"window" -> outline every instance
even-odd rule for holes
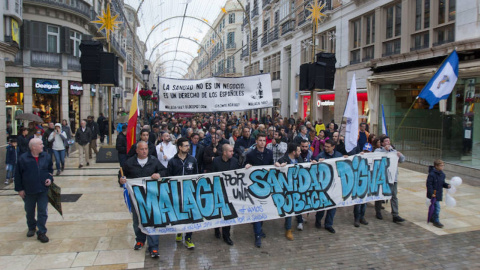
[[[361,18],[355,20],[351,22],[352,32],[352,41],[350,55],[350,64],[352,64],[359,63],[361,58],[360,54],[361,52],[360,48],[361,46]]]
[[[235,22],[235,13],[231,13],[230,15],[229,13],[229,24],[234,24]]]
[[[235,46],[235,32],[229,32],[227,36],[227,48],[234,48]]]
[[[280,58],[280,52],[276,53],[263,59],[264,65],[263,64],[264,73],[270,73],[271,75],[271,79],[274,80],[279,80],[280,78],[280,67],[281,63]]]
[[[290,11],[291,4],[291,0],[280,0],[279,16],[279,20],[281,21],[286,17],[289,15]]]
[[[336,40],[335,27],[331,29],[321,33],[319,36],[320,44],[319,44],[321,51],[331,53],[335,53]]]
[[[401,33],[401,3],[397,3],[397,4],[391,6],[387,8],[386,33],[386,38],[388,39],[399,36]]]
[[[429,28],[430,26],[430,0],[416,0],[415,11],[415,31],[417,31],[421,30],[425,28]]]
[[[309,63],[312,62],[312,47],[311,49],[312,43],[311,38],[310,38],[303,40],[301,43],[301,64]]]
[[[279,23],[279,18],[280,20],[279,16],[280,18],[279,11],[276,11],[274,15],[274,23],[277,24]]]
[[[373,44],[375,41],[375,14],[373,14],[365,16],[365,20],[364,20],[366,32],[365,43],[367,45]]]
[[[456,0],[438,0],[438,27],[434,31],[433,37],[434,39],[434,46],[443,44],[455,41],[455,27],[456,5]]]
[[[59,36],[60,30],[59,32],[59,27],[55,26],[48,25],[47,28],[47,52],[54,53],[59,53]]]
[[[80,53],[81,53],[79,47],[81,42],[82,36],[82,34],[74,31],[70,31],[70,46],[72,50],[73,56],[79,57],[81,56]]]
[[[270,18],[266,18],[268,19],[264,20],[263,28],[264,36],[270,27]]]
[[[455,20],[456,10],[456,1],[454,0],[439,0],[438,3],[438,24],[442,24],[453,21]]]
[[[97,0],[97,13],[100,14],[102,10],[102,6],[103,6],[102,0]]]

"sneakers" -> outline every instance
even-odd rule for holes
[[[433,225],[438,228],[443,228],[444,226],[442,223],[438,222],[433,222]]]
[[[184,239],[183,238],[182,234],[177,234],[176,237],[176,242],[180,242]]]
[[[303,223],[298,223],[297,228],[297,230],[302,231],[304,230]]]
[[[151,250],[150,253],[151,258],[159,258],[159,254],[157,250]]]
[[[368,225],[369,223],[365,220],[367,219],[364,218],[360,219],[360,223],[364,225]]]
[[[134,250],[138,250],[142,249],[142,248],[144,245],[145,244],[141,242],[137,242],[134,247]]]
[[[3,183],[6,185],[8,185],[9,184],[9,180],[8,179]]]
[[[32,230],[29,229],[26,235],[28,237],[33,237],[35,235],[36,229],[32,229]]]
[[[400,223],[405,221],[405,219],[404,219],[399,216],[395,216],[394,218],[393,216],[393,222],[396,223]]]
[[[257,235],[259,236],[255,236],[255,246],[258,248],[262,247],[261,246],[261,235]]]
[[[293,241],[294,239],[291,228],[290,230],[286,230],[285,235],[285,236],[288,240]]]
[[[195,248],[195,246],[192,240],[190,239],[192,238],[187,238],[185,241],[185,247],[186,245],[187,249],[191,249]]]
[[[38,234],[37,238],[41,243],[45,243],[49,242],[49,238],[45,235],[47,234],[42,233],[40,234]]]

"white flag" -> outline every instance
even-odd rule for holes
[[[347,152],[351,151],[357,146],[358,134],[358,113],[357,94],[355,74],[354,73],[352,80],[351,86],[347,102],[346,108],[343,116],[347,119],[345,141],[345,147]]]

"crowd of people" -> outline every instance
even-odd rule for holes
[[[149,123],[139,129],[139,141],[127,152],[126,126],[121,127],[121,133],[117,136],[116,146],[119,156],[119,161],[124,175],[119,175],[119,183],[121,187],[128,178],[149,177],[156,179],[161,177],[187,175],[202,173],[218,172],[254,166],[274,165],[278,167],[307,162],[316,163],[328,159],[368,152],[396,152],[399,157],[399,162],[403,162],[405,158],[391,146],[390,139],[387,135],[377,136],[367,131],[368,126],[364,123],[360,123],[357,148],[347,152],[341,129],[334,121],[324,124],[320,119],[314,123],[300,119],[278,117],[274,119],[268,117],[260,121],[255,118],[238,117],[234,114],[225,113],[218,116],[202,114],[186,118],[177,118],[172,115],[164,115],[149,119]],[[158,257],[158,236],[143,234],[138,228],[138,217],[133,213],[133,225],[136,237],[135,251],[141,249],[148,237],[148,248],[152,257]],[[315,227],[320,228],[324,227],[329,233],[335,233],[333,226],[336,208],[325,211],[317,211],[315,218]],[[392,188],[392,219],[396,224],[405,220],[399,216],[396,177]],[[369,223],[365,218],[366,204],[353,206],[355,228]],[[254,222],[253,226],[255,247],[261,247],[265,234],[262,229],[263,222]],[[233,241],[230,237],[230,226],[215,230],[215,236],[224,240],[228,245],[233,245]],[[183,241],[189,250],[195,247],[191,233],[177,235],[177,241]],[[288,216],[285,220],[285,237],[290,240],[294,239],[292,228],[292,218]],[[375,202],[376,218],[382,219],[382,202]],[[303,230],[303,216],[297,215],[297,230]]]

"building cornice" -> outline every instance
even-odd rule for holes
[[[17,46],[13,46],[9,43],[1,42],[0,40],[0,52],[6,53],[6,54],[11,56],[13,59],[12,58],[12,62],[15,57],[19,49],[17,44]]]

